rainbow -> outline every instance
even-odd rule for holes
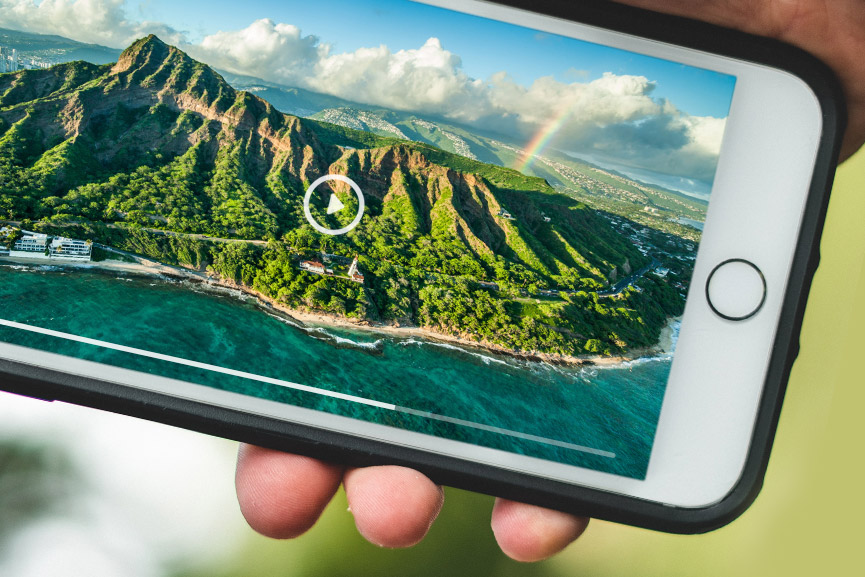
[[[574,112],[576,106],[565,106],[529,141],[513,168],[520,172],[525,172],[537,155],[545,148]]]

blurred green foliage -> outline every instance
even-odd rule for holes
[[[46,516],[55,514],[65,506],[70,495],[80,488],[80,479],[65,452],[57,446],[38,444],[31,441],[24,442],[13,439],[0,439],[0,557],[8,540],[30,523]]]

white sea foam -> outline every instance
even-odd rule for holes
[[[363,349],[376,350],[380,349],[384,342],[384,339],[379,339],[372,342],[360,342],[334,335],[330,335],[338,344],[347,345]]]
[[[411,338],[395,343],[401,346],[417,345],[422,346],[427,345],[456,351],[479,358],[486,364],[495,363],[505,365],[510,365],[507,361],[494,357],[475,352],[459,346],[443,342],[433,341],[419,340]]]
[[[592,368],[603,370],[630,368],[646,364],[671,361],[673,357],[672,353],[666,353],[660,355],[648,357],[641,357],[636,359],[624,361],[620,363],[609,365],[598,365]]]
[[[671,349],[670,353],[672,354],[675,350],[677,345],[680,333],[681,327],[681,321],[677,321],[672,324],[671,343]]]
[[[303,330],[307,330],[309,328],[296,321],[292,319],[274,314],[270,312],[265,311],[266,314],[271,317],[284,323],[296,328]]]
[[[269,316],[295,328],[302,330],[312,337],[318,340],[334,342],[339,345],[368,350],[380,350],[384,343],[385,339],[378,339],[372,342],[360,342],[347,338],[332,334],[322,327],[310,326],[304,325],[291,319],[268,312],[265,313]]]
[[[33,271],[34,269],[29,266],[25,265],[4,265],[7,267],[13,270],[20,271]]]
[[[226,295],[242,301],[245,301],[252,297],[248,294],[240,290],[208,282],[191,281],[191,280],[184,279],[179,281],[175,281],[187,286],[194,292],[203,293],[214,293]]]

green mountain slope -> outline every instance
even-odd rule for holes
[[[100,66],[79,62],[0,76],[0,217],[41,222],[44,229],[77,234],[170,262],[210,269],[222,277],[249,286],[291,306],[317,309],[359,318],[415,324],[516,350],[567,354],[620,351],[653,344],[666,314],[678,314],[682,298],[663,283],[644,279],[647,291],[626,290],[602,303],[597,293],[613,280],[649,264],[649,259],[587,206],[556,192],[543,180],[426,145],[286,115],[255,95],[235,90],[215,71],[151,36],[128,47],[114,65]],[[302,198],[311,181],[333,172],[351,177],[363,189],[368,209],[360,226],[346,236],[332,238],[316,234],[303,217]],[[359,254],[364,284],[299,271],[301,258],[314,258],[321,249],[338,259]],[[336,228],[352,218],[354,211],[316,216]],[[356,202],[346,187],[332,187],[346,205]],[[551,291],[545,303],[528,304],[539,291]]]

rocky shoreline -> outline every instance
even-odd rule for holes
[[[235,291],[255,300],[261,308],[275,312],[300,326],[307,327],[358,329],[399,338],[416,338],[447,343],[462,347],[479,349],[495,354],[526,362],[541,362],[558,366],[578,367],[583,366],[613,366],[642,358],[656,356],[673,352],[673,326],[681,318],[672,318],[662,332],[660,342],[655,347],[632,350],[629,355],[613,356],[589,355],[572,356],[535,352],[517,352],[495,344],[440,332],[426,328],[368,321],[357,321],[323,312],[291,308],[249,287],[205,273],[185,268],[165,264],[139,257],[133,262],[110,260],[83,263],[73,262],[46,262],[46,260],[3,257],[0,262],[32,266],[48,266],[62,268],[74,268],[95,269],[148,276],[160,276],[182,281],[198,283],[216,289]]]

